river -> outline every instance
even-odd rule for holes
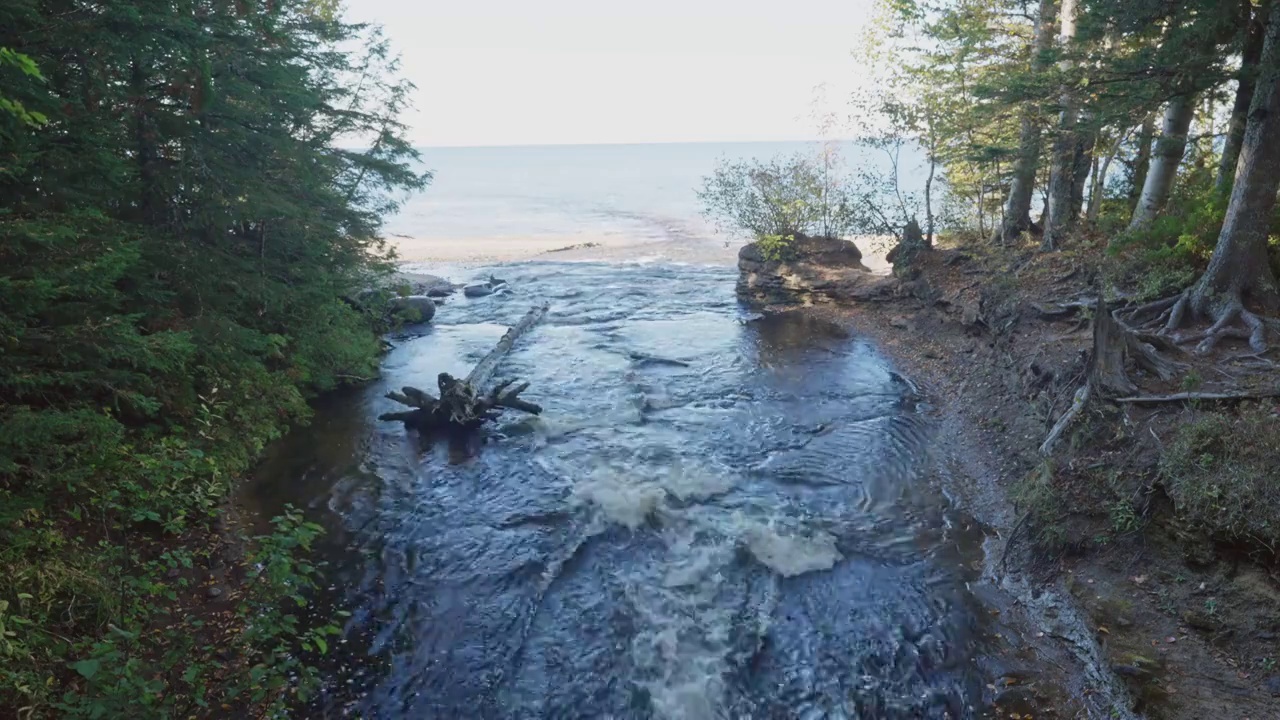
[[[964,718],[984,716],[985,613],[965,588],[976,574],[982,535],[936,491],[930,425],[911,387],[870,344],[827,322],[799,313],[762,317],[737,303],[731,269],[650,264],[526,263],[473,270],[509,280],[512,293],[473,300],[451,297],[422,336],[396,342],[376,383],[321,401],[314,422],[275,445],[247,495],[264,513],[293,502],[329,530],[321,550],[328,598],[352,612],[336,652],[323,663],[329,688],[307,716],[382,718]],[[430,387],[441,370],[463,374],[532,304],[550,302],[550,314],[505,361],[498,374],[531,382],[525,397],[545,407],[542,417],[507,417],[478,448],[425,447],[398,424],[375,420],[396,404],[381,395],[406,383]]]

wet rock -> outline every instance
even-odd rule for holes
[[[768,302],[803,302],[845,300],[867,300],[892,296],[897,286],[896,280],[871,273],[861,262],[861,253],[852,242],[834,238],[814,238],[797,234],[784,257],[767,258],[757,243],[749,243],[740,250],[738,257],[739,277],[737,289],[740,295]]]
[[[453,294],[459,286],[444,278],[428,274],[418,273],[399,273],[393,280],[394,285],[402,290],[402,294],[409,295],[424,295],[430,297],[446,297]]]
[[[1274,697],[1280,697],[1280,675],[1272,675],[1264,680],[1264,687],[1268,693]]]
[[[468,284],[463,289],[463,294],[467,297],[474,298],[487,296],[506,289],[507,285],[507,281],[490,276],[486,282]]]
[[[431,321],[436,311],[435,301],[426,295],[412,295],[410,296],[393,298],[390,302],[389,306],[394,316],[408,323],[423,323]]]

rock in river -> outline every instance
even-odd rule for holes
[[[507,287],[506,281],[491,276],[488,280],[484,282],[466,285],[463,289],[464,296],[471,298],[488,296]]]
[[[442,277],[423,273],[400,272],[393,277],[393,285],[400,288],[409,295],[423,295],[431,297],[446,297],[453,294],[459,286]]]
[[[769,302],[863,300],[890,293],[894,284],[892,280],[872,273],[861,263],[862,254],[852,242],[837,238],[813,237],[797,234],[789,245],[783,257],[768,258],[758,243],[749,243],[740,250],[738,260],[739,271],[738,290],[739,295]]]
[[[436,311],[436,305],[433,299],[425,295],[412,295],[390,299],[390,308],[395,316],[409,323],[423,323],[431,321]]]

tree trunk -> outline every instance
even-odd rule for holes
[[[1079,101],[1074,90],[1068,85],[1063,87],[1061,94],[1062,109],[1059,118],[1057,135],[1055,139],[1050,175],[1047,217],[1042,244],[1042,250],[1055,250],[1074,224],[1076,218],[1071,211],[1075,179]],[[1061,13],[1060,44],[1064,49],[1073,43],[1076,33],[1076,17],[1078,0],[1062,0]],[[1070,61],[1063,61],[1063,71],[1070,71]]]
[[[151,116],[146,77],[141,58],[134,56],[130,63],[130,89],[134,104],[133,117],[134,148],[140,186],[140,199],[139,208],[142,220],[150,224],[158,224],[162,202],[156,170],[157,152],[153,122]]]
[[[937,164],[936,155],[931,149],[929,160],[929,170],[925,184],[924,194],[926,215],[926,242],[927,246],[932,247],[935,229],[935,218],[933,213],[932,200],[932,187],[935,176]]]
[[[1186,148],[1188,133],[1195,109],[1195,97],[1190,92],[1171,98],[1165,111],[1161,134],[1155,145],[1154,156],[1129,227],[1132,231],[1146,227],[1159,215],[1168,199],[1176,177],[1177,170]]]
[[[1039,106],[1033,103],[1025,108],[1021,122],[1018,153],[1010,183],[1008,198],[1004,206],[1003,218],[993,237],[994,243],[1007,243],[1014,240],[1031,227],[1030,209],[1034,191],[1041,146],[1041,134],[1038,122]],[[1032,48],[1031,71],[1034,76],[1043,71],[1045,59],[1051,45],[1056,13],[1056,0],[1041,0],[1037,25]]]
[[[1129,128],[1124,131],[1111,147],[1108,153],[1101,163],[1092,187],[1087,216],[1087,220],[1091,223],[1096,221],[1099,215],[1101,205],[1105,198],[1105,191],[1106,181],[1110,166],[1114,160],[1119,150],[1123,145],[1133,128]]]
[[[1129,208],[1131,213],[1137,206],[1150,166],[1152,147],[1155,133],[1154,120],[1154,115],[1147,115],[1142,124],[1137,139],[1137,152],[1134,160],[1129,197]]]
[[[1261,56],[1265,33],[1264,20],[1266,16],[1267,0],[1254,14],[1251,0],[1244,0],[1242,18],[1246,25],[1237,90],[1230,119],[1227,128],[1223,151],[1217,173],[1216,188],[1224,196],[1230,191],[1246,129],[1249,111],[1256,87],[1258,66]]]
[[[1280,1],[1271,6],[1259,71],[1259,75],[1223,226],[1206,272],[1171,314],[1167,327],[1173,329],[1180,325],[1185,311],[1189,309],[1193,315],[1216,320],[1199,349],[1206,352],[1220,336],[1235,334],[1225,327],[1238,316],[1247,324],[1250,343],[1258,353],[1265,349],[1264,324],[1244,306],[1249,301],[1264,312],[1273,313],[1280,309],[1280,292],[1268,262],[1267,243],[1271,216],[1280,182],[1280,104]]]
[[[1078,131],[1076,135],[1077,139],[1074,156],[1074,176],[1070,209],[1072,226],[1078,221],[1084,207],[1086,183],[1089,179],[1091,171],[1095,167],[1094,154],[1098,137],[1098,132],[1096,128],[1091,128]],[[1082,113],[1081,120],[1087,118],[1087,113]]]

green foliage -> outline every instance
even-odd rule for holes
[[[274,532],[257,538],[243,597],[231,611],[244,630],[211,642],[219,615],[197,616],[174,614],[172,602],[191,589],[185,579],[171,579],[172,575],[192,568],[194,558],[182,551],[171,551],[141,565],[136,573],[121,578],[129,592],[103,635],[88,643],[69,643],[57,649],[65,658],[65,682],[72,688],[58,696],[47,697],[37,675],[7,671],[7,680],[38,709],[46,701],[64,718],[179,717],[205,713],[222,705],[257,708],[259,716],[280,717],[293,697],[304,699],[316,688],[316,672],[302,658],[327,651],[325,638],[340,632],[333,624],[302,628],[297,615],[309,602],[305,595],[313,586],[317,568],[302,559],[320,529],[303,521],[297,510],[290,508],[274,521]],[[40,625],[29,616],[13,615],[18,628],[38,629]],[[14,656],[32,651],[12,641],[0,650]],[[39,611],[36,598],[24,593],[23,609]],[[4,620],[4,605],[0,602],[0,625]],[[230,675],[231,683],[216,680]]]
[[[790,258],[794,251],[792,245],[795,240],[794,235],[787,235],[768,234],[759,237],[757,241],[762,255],[766,260],[775,261],[781,261]]]
[[[1138,301],[1169,296],[1189,286],[1207,263],[1217,241],[1225,213],[1226,200],[1213,190],[1211,178],[1201,176],[1197,178],[1184,178],[1171,199],[1168,210],[1145,229],[1122,232],[1115,237],[1108,251],[1111,259],[1110,275],[1121,285],[1132,287]]]
[[[864,201],[856,192],[851,180],[839,174],[827,155],[815,160],[801,153],[788,158],[778,158],[768,161],[722,161],[704,183],[698,194],[706,215],[735,230],[745,232],[759,240],[770,238],[771,247],[780,248],[785,246],[784,238],[799,234],[811,236],[842,237],[864,225]]]
[[[1118,534],[1123,534],[1135,531],[1140,527],[1140,519],[1132,503],[1127,498],[1115,501],[1109,505],[1108,510],[1113,530]]]
[[[1238,413],[1206,412],[1193,422],[1180,425],[1160,464],[1163,482],[1180,515],[1212,535],[1226,540],[1259,543],[1273,552],[1280,546],[1280,512],[1273,501],[1280,490],[1280,469],[1275,465],[1274,450],[1280,446],[1280,427],[1269,404],[1241,405]]]
[[[317,671],[303,662],[304,653],[312,655],[328,653],[328,637],[340,634],[340,628],[333,624],[308,627],[303,626],[297,613],[309,606],[307,593],[314,588],[318,568],[305,559],[312,543],[322,531],[318,525],[304,521],[300,512],[289,506],[284,514],[273,520],[274,532],[270,535],[258,537],[249,559],[251,566],[247,580],[250,591],[249,600],[238,607],[238,613],[245,626],[243,641],[249,654],[250,667],[247,682],[230,690],[229,697],[235,697],[243,693],[255,705],[270,700],[273,712],[283,712],[291,694],[304,701],[319,687]]]
[[[309,0],[203,6],[197,11],[156,0],[78,5],[34,0],[0,4],[0,416],[0,569],[10,581],[0,593],[0,713],[23,707],[23,717],[174,717],[203,714],[215,695],[242,681],[244,697],[275,703],[289,673],[304,679],[298,650],[324,649],[324,635],[272,610],[284,599],[296,604],[311,568],[282,554],[306,549],[315,531],[292,515],[259,548],[275,571],[252,580],[244,637],[220,668],[200,619],[178,612],[192,591],[166,573],[191,567],[182,547],[205,536],[233,486],[272,438],[308,417],[307,398],[347,379],[376,373],[378,317],[342,301],[377,283],[392,259],[379,235],[382,218],[406,191],[425,185],[398,119],[410,95],[385,42],[371,29],[341,23],[334,3]]]
[[[4,78],[8,71],[13,70],[30,80],[44,81],[44,79],[34,61],[27,55],[13,51],[9,48],[0,46],[0,79]],[[0,95],[0,112],[9,114],[25,125],[34,126],[41,125],[47,122],[47,118],[43,113],[27,109],[20,100]]]

